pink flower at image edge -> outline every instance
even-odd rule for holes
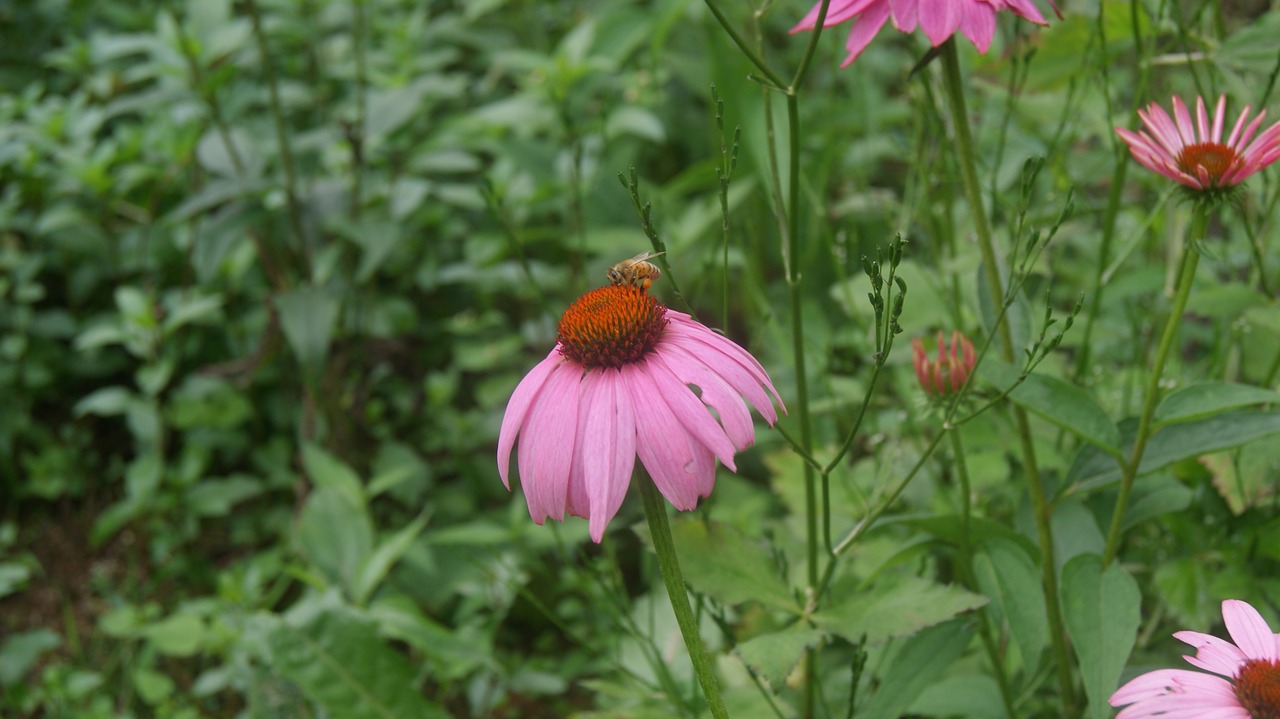
[[[823,27],[832,27],[851,20],[852,25],[846,44],[848,54],[840,67],[847,67],[856,59],[890,18],[898,32],[911,33],[919,26],[935,48],[959,31],[970,40],[981,53],[987,53],[994,35],[997,13],[1005,10],[1039,25],[1047,25],[1045,18],[1031,0],[831,0]],[[821,6],[819,1],[790,32],[810,31],[815,29]],[[1050,0],[1054,12],[1061,17],[1058,7]]]
[[[1194,122],[1185,104],[1176,96],[1172,98],[1173,118],[1154,101],[1138,113],[1144,128],[1136,132],[1116,127],[1117,134],[1126,142],[1134,159],[1144,167],[1194,190],[1204,192],[1231,188],[1280,158],[1280,121],[1260,133],[1256,133],[1267,112],[1262,110],[1250,121],[1250,106],[1245,106],[1224,143],[1222,138],[1225,124],[1225,95],[1219,97],[1212,120],[1208,116],[1203,98],[1197,98]]]
[[[1280,716],[1280,635],[1273,632],[1255,608],[1241,600],[1226,600],[1221,604],[1224,622],[1233,643],[1211,635],[1192,631],[1177,632],[1172,636],[1196,648],[1196,656],[1183,656],[1189,663],[1212,674],[1176,669],[1157,670],[1138,676],[1117,690],[1109,700],[1112,706],[1126,706],[1115,719],[1137,719],[1165,717],[1202,717],[1206,719],[1244,719]]]
[[[517,463],[531,518],[540,525],[548,517],[563,521],[565,513],[587,518],[592,539],[598,543],[624,500],[637,456],[664,497],[679,510],[690,510],[713,489],[716,460],[735,471],[734,454],[754,443],[754,428],[744,396],[771,426],[778,418],[772,402],[786,409],[762,366],[747,351],[684,314],[661,306],[640,288],[609,285],[585,294],[562,316],[557,345],[515,388],[504,415],[497,448],[498,472],[508,489],[510,452],[517,448]]]

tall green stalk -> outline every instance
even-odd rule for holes
[[[697,621],[688,598],[663,500],[651,478],[640,470],[636,477],[639,481],[646,519],[649,527],[661,574],[697,678],[702,688],[712,715],[717,719],[728,719],[728,713],[721,695],[712,660],[701,640]]]
[[[1164,366],[1173,345],[1187,302],[1199,260],[1198,243],[1204,240],[1208,224],[1209,206],[1197,203],[1188,241],[1184,249],[1176,295],[1157,350],[1147,384],[1137,432],[1129,459],[1124,465],[1119,492],[1109,529],[1103,558],[1104,566],[1109,565],[1117,555],[1125,515],[1133,483],[1137,475],[1146,446],[1152,432],[1152,420],[1159,395],[1159,384]]]
[[[1072,668],[1059,601],[1051,521],[1051,509],[1042,484],[1027,415],[1021,407],[1013,404],[1012,409],[1020,444],[1029,493],[1033,508],[1041,557],[1042,585],[1051,637],[1058,670],[1059,685],[1065,715],[1075,704]],[[987,285],[993,307],[1003,307],[1004,296],[999,265],[978,182],[973,145],[955,41],[952,37],[942,46],[944,84],[948,105],[955,127],[956,154],[966,197],[970,208],[982,256]],[[996,326],[1002,357],[1011,364],[1015,358],[1015,348],[1008,323],[1001,317]]]

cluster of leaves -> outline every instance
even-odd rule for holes
[[[761,357],[788,402],[798,391],[787,353],[788,323],[769,146],[784,121],[780,100],[751,79],[751,69],[701,3],[409,2],[405,0],[201,0],[153,5],[69,2],[4,6],[0,106],[0,691],[5,716],[563,716],[574,711],[662,717],[699,711],[687,664],[671,660],[675,627],[630,505],[603,546],[585,548],[585,522],[537,528],[498,482],[491,455],[504,402],[522,373],[553,344],[555,314],[613,263],[661,241],[682,299]],[[1163,53],[1219,48],[1203,81],[1242,90],[1265,80],[1280,16],[1182,15],[1106,0],[973,63],[973,89],[994,214],[1015,244],[1052,225],[1054,241],[1021,264],[1008,308],[990,306],[944,148],[946,122],[927,80],[905,74],[922,49],[899,37],[838,72],[839,32],[828,37],[801,106],[805,160],[800,264],[815,439],[835,530],[857,532],[817,603],[804,593],[804,461],[781,437],[764,435],[696,518],[676,523],[677,545],[707,627],[718,626],[734,716],[787,716],[797,661],[807,648],[826,647],[815,671],[829,712],[856,705],[859,716],[999,716],[1000,701],[977,636],[976,609],[994,625],[1026,715],[1050,711],[1048,628],[1008,416],[985,411],[960,427],[974,497],[972,582],[959,586],[960,502],[953,465],[925,460],[939,433],[891,336],[987,326],[1004,310],[1029,358],[1023,369],[984,359],[977,390],[1010,398],[1036,416],[1035,443],[1053,494],[1066,618],[1094,709],[1124,663],[1113,638],[1136,631],[1141,601],[1153,658],[1175,656],[1155,643],[1167,626],[1210,628],[1221,596],[1277,602],[1279,421],[1273,408],[1280,310],[1263,292],[1240,222],[1269,227],[1278,192],[1272,179],[1246,218],[1224,218],[1221,247],[1191,301],[1191,314],[1127,519],[1126,573],[1096,563],[1132,425],[1166,283],[1165,238],[1180,236],[1180,214],[1157,203],[1156,183],[1119,197],[1113,256],[1099,257],[1098,240],[1123,155],[1109,133],[1154,86],[1187,92],[1192,83],[1171,72],[1138,70]],[[1070,311],[1101,277],[1108,292],[1088,331],[1059,334],[1033,307]],[[799,57],[782,4],[763,16],[732,17],[781,58]],[[888,300],[867,304],[863,261],[897,231]],[[1026,156],[1047,158],[1040,180],[1023,182]],[[1079,206],[1064,224],[1058,218],[1072,186]],[[887,497],[878,525],[857,525]],[[1279,248],[1266,248],[1263,267],[1280,267]]]

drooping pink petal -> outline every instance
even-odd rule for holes
[[[857,18],[853,23],[845,44],[847,55],[841,64],[842,68],[851,64],[861,54],[882,28],[890,13],[889,3],[882,1],[872,5]]]
[[[889,0],[888,4],[891,10],[894,26],[898,31],[905,33],[912,33],[918,25],[919,9],[920,0]]]
[[[497,458],[499,473],[504,484],[510,491],[509,474],[509,465],[510,455],[517,435],[525,419],[529,407],[541,389],[546,378],[555,366],[564,360],[556,346],[547,357],[536,365],[517,385],[507,405],[500,430],[497,452]]]
[[[961,0],[934,0],[921,6],[919,12],[920,26],[934,47],[941,45],[944,41],[953,35],[960,25],[962,13],[960,6]],[[970,3],[975,0],[962,0]]]
[[[1029,0],[1007,0],[1007,4],[1010,10],[1016,15],[1039,25],[1046,25],[1048,24],[1044,17],[1034,3]],[[1055,12],[1057,12],[1056,4],[1054,7]]]
[[[749,411],[739,394],[717,374],[713,372],[696,357],[680,357],[676,352],[667,353],[669,369],[684,383],[697,386],[701,390],[700,398],[705,404],[715,409],[726,432],[737,452],[745,449],[754,443],[754,431]]]
[[[645,360],[645,369],[653,380],[664,400],[685,429],[712,452],[720,462],[730,469],[736,471],[733,446],[725,431],[706,408],[688,388],[676,378],[661,355],[655,352]]]
[[[823,27],[829,27],[847,21],[865,10],[867,6],[882,0],[831,0],[828,6],[828,11]],[[821,2],[816,2],[806,16],[788,32],[792,34],[803,31],[812,31],[816,26],[817,20],[821,7]]]
[[[993,39],[996,26],[996,10],[983,3],[966,3],[963,7],[963,15],[960,26],[961,33],[972,42],[979,52],[985,54],[988,50]]]
[[[596,377],[598,384],[591,404],[587,410],[587,429],[581,439],[579,460],[582,464],[589,504],[588,517],[590,535],[595,542],[601,542],[606,527],[619,510],[629,484],[636,456],[636,433],[634,412],[629,392],[622,386],[619,370],[606,369],[599,372],[592,372],[589,377]]]
[[[575,448],[576,423],[563,421],[565,417],[576,417],[580,369],[571,363],[555,364],[540,392],[530,408],[519,438],[518,462],[522,486],[531,516],[535,523],[542,524],[548,516],[559,521],[563,520],[567,500],[566,495]]]
[[[751,354],[730,340],[699,324],[681,318],[679,313],[671,312],[672,324],[669,338],[683,346],[722,374],[741,392],[746,395],[763,415],[766,402],[759,403],[745,390],[745,386],[751,384],[768,389],[784,412],[785,406],[764,369]],[[738,373],[715,359],[722,356],[745,370],[754,382],[740,382],[727,375],[731,372],[738,377]],[[710,349],[717,354],[708,356],[703,348]]]
[[[696,507],[698,496],[698,480],[692,471],[696,459],[690,448],[688,433],[668,406],[647,372],[639,365],[629,365],[621,370],[635,409],[637,433],[637,449],[640,460],[662,495],[678,510],[687,511]]]

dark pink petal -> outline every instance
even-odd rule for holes
[[[831,0],[828,6],[828,12],[823,26],[828,27],[853,17],[862,10],[867,4],[878,0]],[[789,31],[792,34],[803,31],[812,31],[816,26],[817,20],[821,7],[821,2],[816,2],[807,15]]]
[[[1178,134],[1181,139],[1180,148],[1196,143],[1193,124],[1188,109],[1179,97],[1173,97],[1174,115],[1174,120],[1176,124]]]
[[[637,452],[643,465],[663,496],[678,510],[687,511],[696,507],[698,496],[698,479],[693,472],[696,458],[690,448],[688,433],[669,408],[646,371],[644,362],[626,366],[621,370],[635,409],[637,433]]]
[[[515,388],[505,410],[498,441],[497,456],[499,474],[506,487],[510,490],[509,475],[509,466],[510,454],[515,442],[516,437],[523,423],[530,405],[535,399],[547,376],[557,364],[566,360],[561,356],[558,345],[547,357],[532,368]]]
[[[960,28],[962,32],[975,46],[980,53],[985,54],[988,50],[994,35],[996,24],[996,13],[994,9],[983,3],[966,3],[963,7],[963,16]]]
[[[849,66],[860,55],[870,42],[881,29],[889,15],[889,5],[884,2],[878,2],[867,9],[853,24],[846,40],[845,47],[848,54],[841,64],[841,68]]]
[[[894,27],[902,33],[911,33],[916,29],[918,22],[919,0],[889,0],[888,5],[890,6]],[[928,2],[933,0],[925,0]]]
[[[1010,10],[1016,15],[1040,25],[1047,25],[1047,22],[1034,3],[1029,0],[1008,0],[1007,4]]]
[[[1246,106],[1239,116],[1225,144],[1229,147],[1235,148],[1239,148],[1238,142],[1249,114],[1250,106]]]
[[[1225,118],[1226,98],[1224,94],[1219,98],[1214,115],[1210,138],[1214,143],[1220,143],[1221,141]]]
[[[518,462],[522,486],[531,517],[538,524],[542,524],[547,516],[563,521],[566,506],[566,495],[572,462],[575,455],[575,443],[581,439],[575,438],[581,368],[573,362],[556,364],[530,409],[519,438]]]
[[[589,505],[588,517],[590,537],[597,543],[601,542],[606,527],[619,510],[628,488],[636,456],[636,434],[635,417],[630,394],[623,385],[619,370],[609,369],[597,373],[599,385],[587,409],[587,431],[581,438],[581,451],[578,461],[582,462]]]
[[[1205,105],[1203,97],[1198,97],[1196,108],[1196,125],[1198,140],[1201,142],[1207,142],[1211,140],[1209,124]]]
[[[921,7],[919,12],[920,26],[935,48],[947,39],[952,36],[959,27],[962,14],[960,4],[962,0],[932,0]],[[974,0],[963,0],[969,2]]]
[[[1196,667],[1230,678],[1234,678],[1239,668],[1248,657],[1236,645],[1211,635],[1192,631],[1180,631],[1173,634],[1176,639],[1196,648],[1196,655],[1183,658]]]
[[[1238,600],[1225,600],[1222,605],[1223,618],[1227,629],[1234,642],[1249,658],[1275,661],[1280,659],[1280,653],[1277,653],[1276,637],[1258,611],[1246,602]]]

